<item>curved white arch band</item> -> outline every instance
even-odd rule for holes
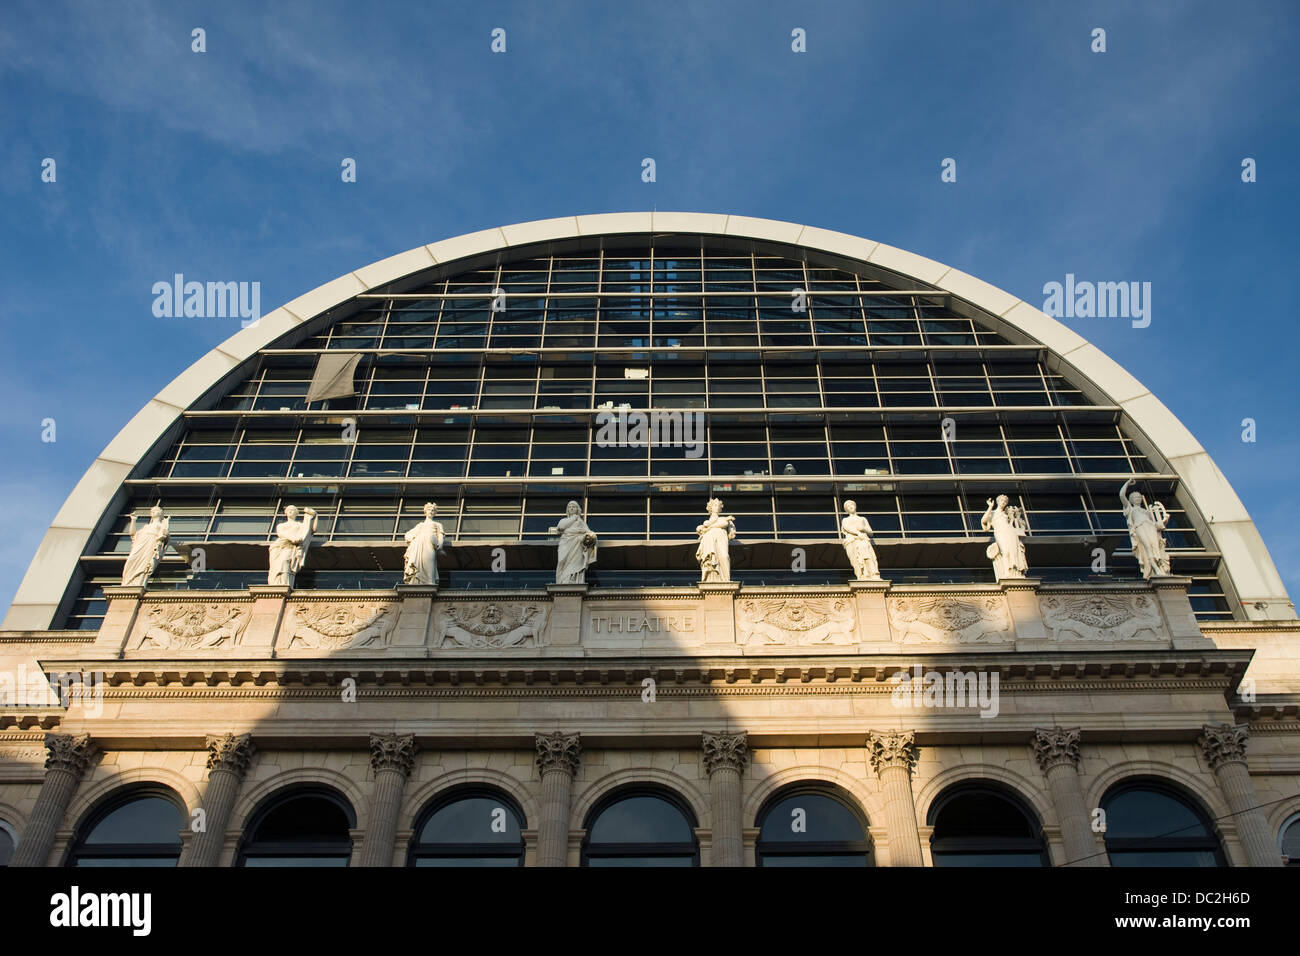
[[[672,232],[719,235],[795,245],[873,264],[944,290],[993,315],[1051,351],[1076,378],[1090,381],[1111,403],[1120,406],[1181,477],[1182,485],[1208,524],[1248,618],[1293,618],[1295,614],[1280,576],[1249,514],[1221,471],[1182,423],[1147,389],[1117,363],[1067,327],[1027,303],[972,276],[916,254],[859,237],[799,224],[738,216],[671,212],[641,212],[587,215],[522,223],[480,231],[422,246],[360,268],[291,301],[214,348],[173,380],[118,433],[75,486],[40,544],[5,619],[3,629],[34,630],[49,628],[85,546],[122,482],[182,412],[241,363],[301,323],[364,292],[430,267],[510,247],[603,234]]]

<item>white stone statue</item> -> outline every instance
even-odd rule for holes
[[[155,571],[169,541],[169,519],[156,504],[150,511],[150,521],[136,531],[137,516],[132,514],[127,532],[131,537],[131,547],[123,569],[121,584],[125,586],[145,587],[151,574]]]
[[[696,530],[699,537],[696,557],[701,569],[701,583],[730,581],[729,541],[735,537],[735,518],[721,514],[723,503],[714,497],[707,504],[709,516]]]
[[[293,587],[297,573],[303,566],[313,537],[317,529],[317,513],[310,507],[303,509],[306,516],[302,521],[297,520],[298,510],[294,505],[288,505],[284,512],[287,520],[275,526],[276,540],[269,545],[269,565],[268,584]]]
[[[424,520],[407,531],[404,536],[407,546],[404,557],[403,583],[410,585],[429,585],[436,586],[438,582],[437,553],[442,550],[445,538],[443,525],[433,519],[437,513],[437,505],[430,502],[423,505]]]
[[[992,560],[996,578],[1000,580],[1012,578],[1023,578],[1028,569],[1024,544],[1022,539],[1029,529],[1021,508],[1009,505],[1009,498],[1005,495],[999,495],[996,500],[986,499],[987,509],[981,519],[981,529],[993,532],[994,541],[986,551],[986,555]]]
[[[847,516],[842,521],[841,530],[844,541],[844,547],[854,571],[855,580],[882,580],[876,555],[871,539],[872,530],[867,519],[857,513],[856,503],[850,500],[844,502],[843,506]]]
[[[1166,529],[1169,515],[1164,505],[1157,501],[1148,507],[1142,494],[1135,491],[1126,497],[1125,493],[1134,480],[1130,478],[1121,489],[1120,497],[1131,540],[1132,549],[1141,569],[1144,579],[1149,579],[1154,576],[1168,576],[1171,572],[1171,565],[1164,536],[1160,533]]]
[[[586,567],[595,562],[597,551],[597,537],[587,525],[582,517],[579,503],[571,500],[566,507],[566,517],[560,520],[555,527],[548,528],[551,534],[560,536],[557,554],[556,584],[584,584]]]

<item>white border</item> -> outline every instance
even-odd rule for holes
[[[677,212],[604,213],[522,223],[471,233],[416,248],[348,273],[282,306],[213,349],[177,377],[136,414],[100,454],[69,495],[40,544],[2,625],[9,630],[47,630],[96,526],[104,517],[123,481],[185,410],[246,360],[304,322],[369,290],[438,265],[514,246],[604,234],[671,233],[711,234],[801,246],[880,266],[948,292],[993,315],[1058,356],[1067,376],[1085,379],[1113,404],[1120,406],[1169,463],[1209,527],[1248,619],[1295,619],[1295,612],[1276,567],[1245,507],[1213,460],[1171,411],[1125,369],[1073,331],[1031,305],[972,276],[919,255],[859,237],[803,225],[749,217]]]

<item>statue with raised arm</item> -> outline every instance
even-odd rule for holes
[[[699,540],[696,557],[701,569],[701,583],[730,581],[729,541],[735,537],[735,518],[721,514],[723,503],[714,497],[707,504],[709,517],[696,530]]]
[[[430,502],[423,506],[424,520],[407,531],[403,537],[407,544],[404,556],[403,584],[420,585],[437,586],[438,582],[437,553],[442,550],[445,538],[443,525],[435,520],[437,505]]]
[[[125,586],[146,587],[149,578],[156,569],[166,548],[169,537],[169,519],[156,504],[150,511],[150,521],[136,531],[137,516],[133,513],[128,528],[131,539],[131,547],[123,569],[121,584]]]
[[[310,507],[303,509],[306,516],[302,521],[296,520],[299,512],[296,506],[288,505],[284,512],[286,520],[275,526],[276,540],[269,545],[269,563],[268,584],[293,587],[297,573],[304,565],[307,553],[317,528],[317,513]]]
[[[1166,529],[1169,515],[1164,505],[1158,501],[1148,506],[1143,495],[1135,490],[1126,497],[1126,492],[1134,479],[1129,479],[1120,490],[1120,498],[1129,532],[1133,552],[1145,580],[1155,576],[1168,576],[1172,571],[1165,540],[1161,532]]]
[[[981,529],[993,532],[994,540],[986,550],[986,556],[992,560],[996,578],[1000,580],[1012,578],[1023,578],[1028,569],[1023,538],[1028,531],[1028,524],[1020,507],[1010,506],[1008,495],[999,495],[996,500],[986,499],[987,509],[981,519]]]
[[[581,507],[577,501],[570,501],[566,508],[566,516],[548,530],[553,535],[559,535],[557,557],[556,584],[584,584],[586,568],[596,560],[597,548],[597,536],[587,525],[581,513]]]
[[[843,504],[846,515],[841,524],[844,547],[854,571],[855,580],[882,580],[876,555],[871,539],[872,530],[867,519],[857,513],[856,503],[850,499]]]

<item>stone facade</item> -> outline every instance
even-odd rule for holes
[[[982,781],[1015,795],[1036,818],[1052,865],[1107,865],[1104,837],[1089,824],[1105,793],[1124,779],[1154,777],[1204,808],[1229,865],[1276,865],[1278,829],[1300,809],[1300,667],[1294,654],[1300,623],[1276,621],[1197,626],[1180,577],[1142,583],[1054,586],[1026,578],[993,585],[906,587],[863,581],[847,587],[755,588],[733,585],[605,591],[578,585],[535,591],[440,592],[430,586],[361,592],[293,592],[280,586],[207,593],[115,588],[99,632],[0,632],[0,670],[17,676],[0,706],[0,818],[20,835],[15,864],[61,865],[87,815],[121,788],[149,783],[165,789],[209,826],[183,835],[182,865],[233,865],[247,824],[269,796],[304,783],[331,789],[355,811],[352,865],[402,865],[423,808],[458,787],[490,788],[509,797],[522,813],[526,865],[578,865],[590,813],[609,795],[630,786],[662,788],[691,810],[701,865],[754,865],[761,814],[774,798],[798,783],[833,787],[866,821],[875,865],[930,865],[935,802],[955,784]],[[996,706],[981,698],[937,708],[917,692],[899,701],[904,676],[959,673],[995,680]]]

